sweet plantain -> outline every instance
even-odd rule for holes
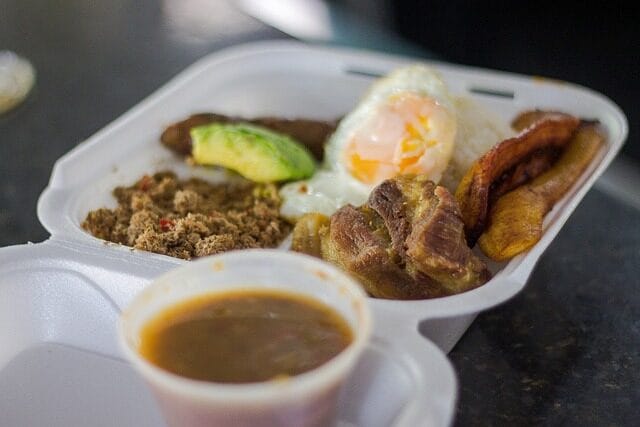
[[[590,163],[604,142],[604,137],[594,125],[584,125],[579,128],[558,160],[551,168],[527,184],[523,185],[499,198],[491,208],[488,218],[488,227],[478,240],[479,246],[486,255],[497,261],[507,260],[530,248],[538,242],[542,234],[543,219],[553,206],[571,187]]]
[[[576,117],[560,113],[547,113],[534,120],[518,136],[503,141],[495,146],[473,164],[461,181],[455,193],[465,225],[465,232],[468,244],[472,247],[485,228],[492,201],[497,198],[495,193],[497,189],[503,194],[528,181],[551,167],[554,156],[549,156],[547,150],[561,150],[568,143],[580,122]],[[540,155],[542,149],[546,154]]]

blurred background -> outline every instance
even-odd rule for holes
[[[635,124],[640,122],[640,109],[637,101],[640,94],[640,32],[637,25],[638,12],[637,5],[624,1],[598,2],[568,2],[549,0],[530,2],[497,1],[493,2],[455,0],[429,1],[402,0],[345,0],[336,2],[371,20],[452,62],[566,80],[586,86],[607,95],[620,105],[627,115],[630,124],[630,137],[624,151],[640,161],[640,145]]]
[[[435,57],[451,62],[564,80],[587,86],[610,97],[625,111],[631,125],[629,142],[624,152],[640,161],[640,145],[635,124],[640,122],[640,110],[637,99],[640,94],[640,57],[637,53],[640,45],[640,32],[637,27],[638,7],[623,1],[577,4],[573,2],[542,0],[536,2],[439,0],[434,1],[404,0],[333,0],[324,2],[313,0],[290,0],[260,1],[240,1],[244,10],[298,37],[394,52]],[[272,17],[276,8],[294,8],[293,4],[326,27],[324,32],[288,24],[286,19]],[[321,14],[322,9],[327,11],[328,19]],[[290,20],[294,23],[299,19],[293,15]]]
[[[620,105],[627,115],[630,125],[630,138],[624,151],[640,161],[640,146],[636,124],[640,122],[640,110],[637,99],[640,94],[640,55],[636,54],[640,41],[635,12],[629,2],[581,3],[546,0],[534,2],[468,2],[457,0],[422,2],[402,0],[388,3],[393,4],[394,28],[401,34],[439,53],[454,62],[556,78],[584,85],[607,95]],[[453,28],[459,31],[446,31]]]
[[[640,122],[640,108],[636,100],[640,94],[640,55],[636,54],[640,41],[637,25],[637,5],[622,1],[576,4],[572,2],[545,0],[533,2],[438,0],[434,1],[404,0],[243,0],[238,3],[243,11],[294,37],[309,41],[359,47],[440,60],[462,64],[568,81],[588,87],[606,95],[621,107],[629,120],[629,136],[620,156],[604,176],[598,181],[597,186],[626,203],[640,209],[640,136],[636,124]]]

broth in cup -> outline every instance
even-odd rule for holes
[[[351,343],[353,334],[347,322],[337,313],[325,304],[303,295],[286,292],[256,289],[202,295],[168,308],[147,323],[142,331],[140,350],[141,355],[155,365],[178,375],[198,380],[227,383],[246,383],[285,379],[315,369],[337,355]]]
[[[323,261],[300,254],[273,250],[250,250],[225,253],[191,262],[162,276],[140,293],[122,314],[119,325],[119,338],[123,351],[150,386],[169,425],[176,426],[326,426],[334,424],[339,389],[363,351],[371,331],[371,317],[365,292],[349,276]]]

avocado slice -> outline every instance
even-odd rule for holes
[[[315,163],[311,154],[304,146],[288,136],[257,126],[246,123],[225,124],[214,123],[192,128],[190,132],[193,144],[192,151],[192,157],[197,164],[222,166],[235,171],[245,177],[255,182],[272,182],[298,180],[310,177],[315,172]]]

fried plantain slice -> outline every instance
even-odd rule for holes
[[[544,172],[553,164],[554,157],[553,150],[560,150],[568,143],[580,122],[578,118],[562,113],[544,113],[534,119],[530,116],[528,126],[517,136],[503,141],[495,146],[473,164],[461,181],[455,193],[465,225],[465,233],[468,244],[473,246],[484,229],[491,202],[495,198],[491,195],[497,190],[503,194]]]
[[[478,243],[483,252],[489,257],[497,261],[505,261],[530,248],[538,242],[542,234],[543,219],[553,206],[571,187],[587,167],[604,143],[604,137],[595,125],[583,125],[578,130],[559,159],[551,168],[527,184],[520,187],[499,198],[491,209],[489,216],[489,226],[479,239]]]
[[[548,118],[560,115],[563,116],[567,114],[555,111],[541,110],[537,109],[522,112],[517,115],[511,122],[511,127],[515,130],[519,132],[524,130],[529,127],[535,123]]]
[[[489,206],[492,206],[498,198],[521,185],[525,184],[549,169],[557,160],[561,153],[561,149],[554,147],[546,147],[535,151],[525,162],[520,163],[513,168],[510,173],[506,173],[492,185],[489,197]]]

